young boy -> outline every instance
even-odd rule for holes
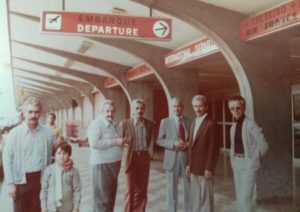
[[[43,176],[40,195],[42,212],[78,212],[80,203],[81,195],[81,186],[82,188],[80,177],[77,169],[74,168],[74,167],[67,171],[64,170],[63,166],[64,162],[68,161],[70,157],[72,152],[72,148],[67,142],[63,141],[55,144],[53,148],[52,155],[55,159],[55,163],[50,165],[46,168]]]

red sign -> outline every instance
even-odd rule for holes
[[[126,76],[126,77],[128,81],[143,77],[148,75],[152,73],[150,67],[146,64],[142,64],[127,71]]]
[[[171,68],[178,65],[189,62],[194,60],[214,53],[219,51],[217,46],[210,40],[208,38],[204,38],[200,40],[199,40],[188,45],[187,46],[171,52],[166,55],[164,61],[165,67],[167,68]]]
[[[79,34],[87,36],[103,36],[107,37],[130,38],[156,39],[161,40],[171,40],[171,27],[172,23],[171,19],[161,18],[144,17],[126,16],[106,14],[87,13],[56,11],[44,11],[41,18],[42,28],[42,32],[72,34],[78,35]]]
[[[104,88],[109,88],[119,85],[119,84],[115,78],[107,78],[106,80],[105,78],[104,84]]]
[[[294,0],[289,2],[288,2],[265,12],[252,17],[250,17],[242,21],[240,25],[240,36],[242,40],[247,41],[275,32],[300,24],[300,0]]]

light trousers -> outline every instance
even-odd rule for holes
[[[249,170],[245,169],[246,165],[246,160],[243,158],[239,158],[235,157],[234,160],[234,165],[235,167],[233,169],[235,186],[237,203],[238,207],[238,212],[253,212],[254,210],[253,204],[254,198],[254,189],[257,175],[257,171]]]
[[[190,190],[191,212],[213,212],[214,210],[214,204],[213,185],[213,181],[211,180],[207,180],[202,176],[191,174]]]
[[[190,190],[190,185],[189,178],[185,175],[186,164],[182,158],[183,155],[182,155],[180,151],[177,156],[176,161],[175,167],[171,171],[167,170],[166,172],[167,178],[167,212],[177,212],[178,210],[178,186],[180,178],[181,177],[183,183],[184,199],[184,210],[185,212],[189,212],[190,203],[189,196]]]

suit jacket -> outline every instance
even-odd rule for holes
[[[164,169],[169,170],[169,171],[173,169],[176,163],[176,159],[178,151],[174,149],[174,141],[178,141],[179,137],[178,126],[177,128],[176,121],[177,121],[174,116],[173,116],[161,120],[158,137],[157,144],[165,149],[163,167],[164,165]],[[185,129],[185,134],[186,140],[188,143],[189,125],[188,120],[186,117],[182,117],[182,122]],[[188,155],[187,152],[185,152],[181,151],[183,158],[185,164],[187,164],[187,159]]]
[[[120,137],[125,138],[131,138],[131,142],[129,146],[123,148],[123,159],[125,173],[127,171],[130,165],[135,146],[135,135],[134,120],[132,119],[128,119],[120,122]],[[146,130],[146,137],[147,147],[149,147],[153,137],[153,122],[149,120],[145,119],[144,118],[144,122]]]
[[[265,155],[268,149],[268,145],[261,130],[254,121],[247,117],[245,117],[242,127],[242,140],[244,148],[245,159],[247,160],[247,167],[243,167],[246,169],[255,171],[259,169],[261,162],[262,157]],[[231,146],[230,154],[231,162],[232,167],[234,167],[234,139],[236,127],[236,123],[234,123],[231,128],[230,130]]]
[[[214,173],[215,167],[216,167],[219,155],[220,145],[219,141],[217,140],[216,129],[216,124],[210,117],[206,116],[198,130],[194,140],[193,141],[193,136],[195,125],[195,119],[191,124],[189,140],[190,144],[189,149],[189,164],[191,173],[203,176],[206,169]]]

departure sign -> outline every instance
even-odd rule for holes
[[[84,13],[73,12],[57,11],[44,11],[42,14],[42,33],[57,33],[78,35],[93,36],[115,37],[120,38],[132,38],[162,40],[171,40],[171,31],[172,23],[171,19],[146,17],[126,16],[106,14]]]

